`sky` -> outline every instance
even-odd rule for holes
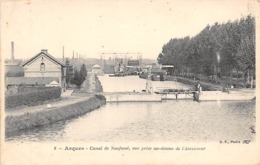
[[[121,53],[134,58],[138,53],[144,58],[156,59],[162,48],[171,38],[177,38],[196,35],[204,28],[217,22],[222,23],[239,19],[255,12],[254,0],[188,0],[184,1],[178,0],[72,0],[6,0],[1,3],[1,55],[9,59],[11,58],[11,42],[14,41],[14,55],[16,59],[27,59],[40,52],[41,49],[47,49],[50,54],[57,58],[61,59],[64,45],[64,53],[65,57],[72,57],[73,52],[85,58],[101,58],[99,57],[108,58],[116,55],[112,53]]]

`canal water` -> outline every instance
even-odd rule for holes
[[[104,106],[83,116],[64,121],[58,122],[54,124],[25,131],[16,132],[6,136],[6,140],[11,141],[37,141],[92,142],[179,142],[183,141],[198,142],[217,142],[227,140],[254,140],[255,135],[251,129],[255,124],[255,103],[252,101],[244,101],[242,102],[234,101],[214,102],[216,101],[198,102],[194,102],[191,100],[171,100],[173,101],[155,102],[145,102],[141,103],[137,102],[131,103],[108,103]],[[99,78],[103,86],[104,92],[134,91],[140,91],[144,89],[146,80],[140,79],[136,76],[122,77],[116,77],[100,76]],[[190,88],[188,86],[174,82],[152,82],[154,87],[165,87]]]
[[[143,90],[145,90],[146,84],[146,80],[144,79],[142,79],[137,76],[133,76],[117,77],[110,77],[107,75],[103,76],[99,76],[99,80],[101,81],[103,87],[103,91],[106,92],[134,92],[132,91],[140,92]],[[173,81],[151,81],[154,92],[162,88],[173,88],[186,89],[193,88],[189,86],[184,84]]]

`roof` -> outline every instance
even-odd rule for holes
[[[101,66],[97,64],[96,64],[91,68],[96,69],[101,69]]]
[[[50,82],[52,83],[48,83],[51,85],[58,85],[59,83],[55,81]]]
[[[65,64],[54,57],[47,52],[47,50],[43,49],[42,48],[41,52],[40,52],[33,57],[27,61],[21,66],[23,66],[28,65],[26,64],[30,63],[40,56],[43,55],[45,56],[52,61],[62,66],[65,66]]]
[[[23,84],[32,85],[39,84],[37,85],[43,84],[41,85],[45,84],[49,84],[53,81],[59,82],[58,78],[56,77],[43,77],[45,78],[41,77],[6,77],[5,80],[6,85],[18,85]]]

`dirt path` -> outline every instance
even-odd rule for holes
[[[32,113],[40,111],[47,111],[56,108],[69,105],[72,104],[85,100],[89,99],[91,97],[89,96],[85,97],[73,96],[68,96],[70,97],[65,97],[61,98],[61,100],[56,101],[49,103],[44,104],[36,106],[28,107],[23,108],[14,110],[12,111],[7,111],[5,112],[6,116],[11,116],[20,115],[28,113]]]
[[[91,93],[95,92],[95,83],[94,74],[90,73],[88,73],[88,74],[85,81],[84,82],[83,86],[82,84],[82,89],[81,89],[82,91],[87,93]]]
[[[200,83],[202,87],[204,86],[208,86],[209,87],[213,90],[222,90],[223,89],[223,85],[215,84],[208,82],[207,82],[200,80]],[[198,81],[199,80],[194,80],[186,78],[181,77],[177,77],[177,79],[181,80],[179,79],[185,80],[190,83],[192,83],[189,85],[193,85],[197,83]],[[183,82],[179,81],[182,83],[185,83]]]

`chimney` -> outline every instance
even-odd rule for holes
[[[41,52],[46,53],[47,53],[47,50],[49,49],[41,49]]]
[[[14,63],[14,42],[12,40],[11,45],[11,62]]]

